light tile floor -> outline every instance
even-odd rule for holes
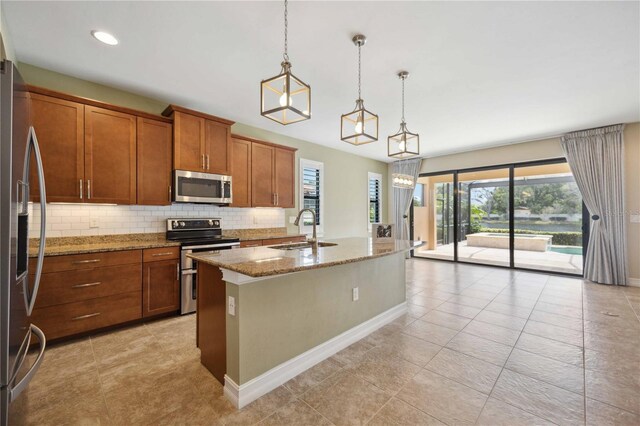
[[[358,424],[383,425],[419,424],[540,425],[545,424],[640,425],[640,289],[596,285],[577,279],[426,260],[408,260],[407,265],[407,290],[409,313],[303,373],[242,410],[235,410],[222,394],[222,387],[199,362],[199,352],[195,347],[195,316],[171,318],[50,347],[38,376],[19,403],[28,413],[28,424],[200,425],[229,424],[303,425]]]

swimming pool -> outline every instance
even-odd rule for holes
[[[582,255],[583,251],[582,247],[570,246],[552,246],[551,245],[550,250],[551,251],[559,253],[575,255]]]

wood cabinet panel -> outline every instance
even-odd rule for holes
[[[80,187],[84,178],[84,105],[78,103],[36,94],[31,94],[31,110],[33,123],[41,150],[46,188],[47,202],[79,202],[83,201]],[[36,167],[32,167],[30,177],[30,193],[32,201],[39,201],[39,191]]]
[[[230,175],[231,145],[230,127],[228,125],[209,120],[205,120],[205,136],[204,140],[205,150],[205,168],[207,173],[212,173],[226,175]]]
[[[231,144],[231,172],[232,180],[233,202],[230,207],[252,207],[251,189],[252,163],[251,161],[252,142],[242,139],[233,138]]]
[[[176,246],[177,247],[167,247],[147,249],[143,249],[143,262],[151,262],[163,260],[179,259],[180,255],[180,247]]]
[[[275,163],[275,147],[264,145],[257,143],[253,143],[251,151],[252,173],[251,179],[252,205],[255,207],[275,207],[274,169]]]
[[[37,297],[36,308],[44,307],[97,298],[117,294],[141,290],[141,279],[142,267],[140,263],[121,265],[100,268],[65,271],[42,274],[39,292]]]
[[[240,248],[253,247],[258,247],[263,245],[263,241],[261,240],[252,240],[248,241],[240,241]]]
[[[303,236],[291,236],[293,237],[279,238],[274,238],[270,239],[262,240],[262,245],[267,246],[269,245],[288,244],[300,242],[305,242],[307,237]]]
[[[165,260],[163,261],[147,262],[143,264],[143,278],[142,282],[143,290],[142,314],[144,318],[168,312],[177,311],[180,307],[180,273],[179,260]]]
[[[174,116],[174,169],[194,171],[201,172],[205,170],[205,119],[203,118],[175,111]]]
[[[275,148],[275,158],[274,177],[276,197],[276,207],[291,208],[295,207],[295,151],[281,148]]]
[[[80,333],[134,320],[141,318],[142,292],[136,291],[65,304],[34,309],[32,317],[33,323],[42,329],[48,339],[54,339]]]
[[[226,295],[225,283],[222,279],[222,273],[219,268],[202,263],[198,263],[198,280],[206,285],[197,287],[198,308],[197,313],[198,346],[201,352],[201,362],[214,376],[220,383],[224,384],[224,376],[226,372]]]
[[[126,251],[120,251],[57,256],[45,256],[43,266],[43,273],[83,269],[90,269],[108,266],[129,264],[136,263],[140,263],[142,258],[142,250],[128,250]]]
[[[161,121],[138,117],[137,122],[137,203],[143,205],[171,205],[172,144],[172,124]]]
[[[136,116],[91,106],[85,106],[85,157],[86,201],[96,203],[136,204]]]

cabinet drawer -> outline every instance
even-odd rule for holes
[[[180,256],[180,248],[176,246],[177,247],[168,247],[148,249],[143,249],[143,262],[150,262],[164,260],[178,259]]]
[[[52,256],[45,257],[43,267],[43,273],[66,271],[84,269],[90,269],[100,267],[129,264],[141,262],[141,250],[129,250],[127,251],[120,251],[82,254],[74,255]]]
[[[295,237],[277,238],[270,239],[264,240],[262,240],[262,244],[265,245],[270,245],[287,244],[301,242],[305,242],[307,237],[303,236],[293,236]]]
[[[142,267],[140,263],[121,265],[99,268],[57,272],[43,274],[37,299],[36,308],[44,307],[91,299],[123,293],[141,290],[141,281]]]
[[[32,317],[33,323],[42,329],[48,339],[54,339],[113,325],[141,318],[142,292],[137,291],[66,304],[47,307],[34,310]]]
[[[241,241],[240,244],[240,248],[251,247],[256,247],[264,245],[262,240],[250,240],[248,241]]]

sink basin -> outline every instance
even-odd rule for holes
[[[310,248],[312,248],[312,244],[308,242],[299,242],[301,243],[282,244],[280,245],[268,246],[268,248],[282,250],[300,250]],[[322,242],[318,242],[318,247],[330,247],[338,245],[336,243]]]

